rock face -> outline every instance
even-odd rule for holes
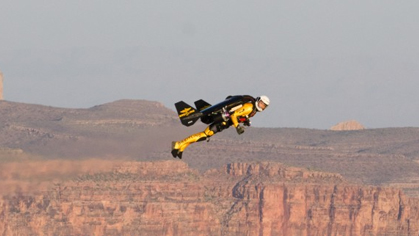
[[[4,195],[0,202],[0,231],[3,236],[14,235],[180,235],[232,235],[282,235],[286,236],[335,235],[419,235],[419,201],[405,196],[401,191],[392,188],[366,187],[349,184],[338,174],[308,171],[303,169],[287,167],[279,163],[232,163],[219,170],[211,170],[201,175],[181,161],[165,161],[163,162],[126,162],[101,173],[83,175],[71,181],[61,181],[45,192],[27,194],[19,193]]]
[[[358,130],[362,130],[366,128],[363,126],[358,122],[354,120],[350,120],[350,121],[341,122],[332,127],[331,126],[331,130],[337,131],[341,131]]]
[[[4,99],[3,94],[3,75],[1,71],[0,72],[0,100],[3,100]]]

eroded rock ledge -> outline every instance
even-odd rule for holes
[[[20,192],[4,195],[0,201],[0,232],[4,235],[188,235],[362,235],[417,235],[419,231],[419,201],[407,197],[398,189],[367,186],[359,186],[348,183],[338,174],[310,171],[273,162],[255,163],[232,163],[219,170],[211,170],[203,174],[189,168],[185,163],[178,161],[165,161],[161,162],[123,162],[98,172],[83,174],[69,181],[59,181],[46,191],[29,193]]]

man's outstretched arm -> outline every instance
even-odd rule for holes
[[[249,103],[246,103],[239,109],[234,112],[231,116],[231,118],[233,125],[236,129],[239,134],[243,133],[244,132],[244,128],[240,126],[239,127],[238,117],[245,116],[249,115],[253,110],[253,105]]]

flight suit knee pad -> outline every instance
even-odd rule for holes
[[[211,126],[208,126],[204,131],[205,135],[210,136],[214,135],[215,133],[213,129],[212,130]]]

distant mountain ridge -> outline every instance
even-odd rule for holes
[[[19,103],[15,102],[3,101],[0,102],[0,111],[2,115],[0,118],[0,122],[15,121],[29,121],[42,120],[46,121],[53,120],[58,120],[64,118],[76,119],[80,118],[91,119],[116,118],[121,119],[121,118],[134,119],[143,119],[149,116],[154,115],[169,116],[173,115],[173,111],[166,108],[160,103],[156,102],[141,100],[119,100],[117,101],[103,104],[84,109],[61,108],[34,104]],[[163,119],[158,118],[154,120],[160,121]]]

